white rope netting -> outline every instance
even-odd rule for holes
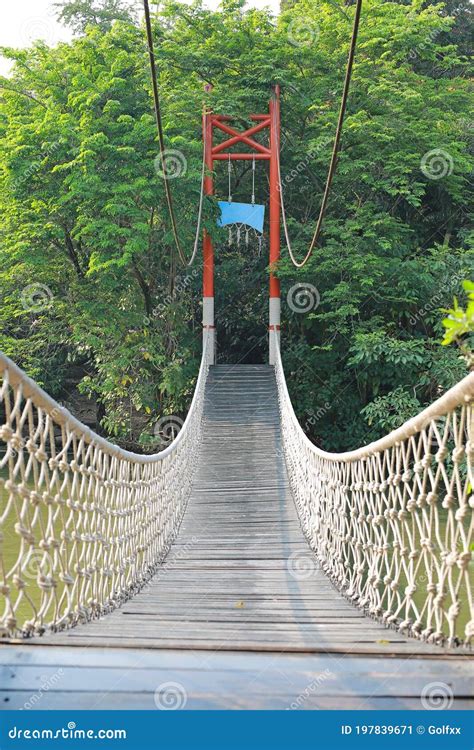
[[[92,432],[46,394],[5,356],[0,354],[0,589],[4,604],[0,617],[0,634],[4,636],[27,635],[70,626],[108,612],[143,586],[163,559],[178,529],[187,501],[199,447],[205,386],[212,348],[206,341],[192,404],[181,431],[169,447],[156,455],[146,456],[124,451]]]
[[[474,372],[468,376],[422,413],[382,439],[355,451],[339,454],[326,453],[313,445],[300,427],[289,397],[279,350],[276,346],[276,368],[284,452],[293,493],[304,532],[322,566],[340,591],[370,615],[412,635],[434,642],[455,645],[468,642],[474,634],[474,619],[471,584],[473,570],[471,556],[473,538],[474,476]]]

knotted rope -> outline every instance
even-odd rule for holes
[[[382,439],[355,451],[339,454],[324,452],[311,443],[300,427],[289,397],[279,350],[275,367],[278,386],[284,452],[292,488],[305,534],[324,569],[343,593],[371,616],[412,635],[434,642],[452,645],[469,641],[474,634],[471,549],[473,539],[474,475],[474,372],[468,376],[422,413]]]

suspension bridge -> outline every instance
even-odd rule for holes
[[[418,707],[425,684],[441,686],[441,699],[458,708],[466,707],[469,694],[468,645],[472,632],[469,566],[472,526],[468,518],[473,474],[472,409],[474,375],[470,375],[421,414],[381,440],[351,453],[328,454],[312,445],[299,426],[288,395],[278,344],[275,365],[213,365],[213,334],[207,333],[193,401],[183,428],[169,448],[154,456],[131,455],[92,433],[55,402],[5,356],[0,357],[2,411],[5,419],[0,435],[5,444],[1,485],[7,498],[1,518],[4,539],[9,533],[18,541],[14,556],[1,555],[3,600],[0,696],[4,708],[20,708],[36,695],[37,708],[152,708],[161,684],[165,702],[170,683],[182,690],[189,708],[231,707],[264,708],[330,708]]]
[[[203,120],[204,151],[198,227],[192,259],[196,258],[203,196],[214,194],[213,175],[216,162],[238,160],[269,161],[269,308],[267,365],[217,365],[214,308],[214,249],[210,234],[203,232],[203,324],[202,359],[191,406],[181,431],[167,449],[150,456],[125,451],[85,427],[5,356],[0,354],[0,599],[0,704],[4,708],[166,708],[169,701],[195,708],[417,708],[430,703],[465,709],[469,698],[469,646],[474,630],[471,584],[472,505],[474,478],[474,377],[472,373],[417,416],[378,441],[347,453],[328,453],[313,445],[300,427],[289,396],[280,347],[280,284],[275,270],[280,256],[281,219],[288,237],[281,192],[279,88],[275,87],[267,113],[250,115],[251,126],[239,132],[228,117],[205,110]],[[232,206],[231,188],[223,211],[246,237],[249,229],[261,233],[263,212],[255,222],[256,204]],[[317,239],[335,164],[339,127],[318,226],[304,265]],[[162,132],[155,80],[154,91],[161,146]],[[216,144],[215,131],[228,136]],[[265,131],[269,142],[255,139]]]

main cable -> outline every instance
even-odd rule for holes
[[[303,260],[297,261],[291,247],[286,217],[281,179],[280,162],[280,143],[277,148],[278,182],[280,191],[283,225],[286,242],[291,260],[297,268],[302,268],[310,258],[319,238],[331,187],[337,163],[337,158],[351,80],[357,40],[362,4],[362,0],[357,0],[352,32],[351,42],[346,69],[343,92],[342,96],[332,154],[316,228],[309,248]]]
[[[177,225],[169,182],[166,161],[165,146],[157,80],[153,38],[151,24],[149,4],[148,0],[143,0],[144,6],[145,20],[150,67],[152,87],[155,115],[158,133],[161,163],[168,209],[171,221],[173,235],[176,248],[181,261],[184,266],[188,264],[182,249],[178,234]]]

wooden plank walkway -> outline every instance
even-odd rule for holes
[[[472,691],[472,673],[466,660],[448,662],[432,659],[423,660],[400,658],[383,659],[371,657],[365,658],[341,655],[229,652],[180,650],[69,648],[62,647],[50,648],[21,646],[0,648],[0,709],[69,709],[122,710],[155,709],[167,690],[174,690],[178,701],[188,709],[349,709],[422,709],[421,695],[427,685],[444,681],[453,697],[445,706],[454,709],[466,709],[473,705],[467,698]]]
[[[116,702],[112,670],[126,664],[118,692],[130,707],[142,707],[150,698],[151,687],[166,671],[190,685],[189,707],[223,707],[220,696],[226,695],[225,706],[266,707],[285,707],[317,674],[329,669],[336,676],[323,680],[303,707],[360,707],[360,701],[369,700],[367,707],[418,707],[421,687],[429,680],[456,683],[456,707],[463,707],[468,694],[466,653],[451,652],[410,639],[367,618],[340,595],[318,566],[302,534],[289,486],[282,451],[274,372],[272,366],[212,366],[206,389],[203,442],[192,493],[180,532],[162,569],[143,591],[109,616],[61,633],[34,639],[19,648],[3,647],[0,657],[9,649],[0,689],[10,688],[6,707],[16,707],[43,667],[55,665],[70,674],[70,687],[49,691],[46,703],[60,706],[64,689],[77,707],[90,707],[93,693],[100,709]],[[83,653],[94,661],[94,690],[87,682]],[[424,659],[416,681],[408,682],[405,676],[418,673],[413,660]],[[141,649],[132,667],[124,649]],[[68,647],[82,647],[74,660]],[[147,671],[152,663],[156,672],[152,679]],[[104,655],[103,647],[115,649]],[[54,654],[44,646],[55,646]]]

